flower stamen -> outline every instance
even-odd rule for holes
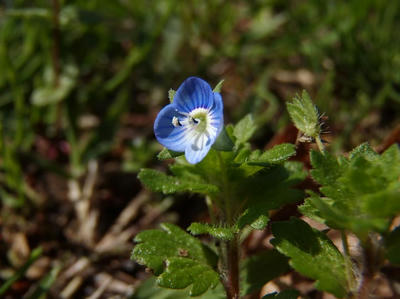
[[[174,127],[182,126],[182,125],[179,120],[175,115],[172,120],[172,123]]]

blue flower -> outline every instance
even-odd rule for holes
[[[172,103],[164,107],[158,114],[154,124],[154,130],[157,140],[168,149],[177,152],[184,152],[187,160],[190,164],[195,164],[201,161],[206,155],[220,133],[223,127],[223,104],[221,95],[217,92],[213,92],[208,83],[201,79],[196,77],[190,77],[181,84],[175,95]]]

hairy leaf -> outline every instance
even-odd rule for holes
[[[250,176],[259,171],[265,167],[271,166],[275,164],[279,164],[284,162],[296,153],[294,144],[284,144],[277,145],[273,147],[273,148],[262,153],[257,150],[250,153],[247,158],[243,161],[244,163],[239,167],[244,171],[246,176]],[[244,157],[240,158],[243,159]]]
[[[334,183],[340,176],[343,170],[336,158],[334,156],[327,152],[323,154],[317,151],[312,150],[310,153],[310,160],[313,167],[311,171],[311,175],[316,181],[322,185],[328,185]]]
[[[215,238],[223,240],[232,240],[237,232],[236,228],[225,227],[221,227],[204,223],[197,223],[195,222],[190,225],[187,230],[194,235],[204,234],[208,234],[214,237]]]
[[[252,165],[256,165],[267,166],[271,164],[276,164],[284,162],[296,153],[295,149],[295,145],[286,143],[282,144],[280,144],[275,146],[271,149],[266,151],[263,153],[256,159],[249,160],[248,163]]]
[[[174,95],[175,97],[176,91],[173,89],[169,89],[168,94],[168,96],[170,103],[173,103]]]
[[[301,96],[297,95],[293,98],[292,102],[287,103],[287,109],[292,120],[298,130],[309,136],[313,137],[317,137],[320,133],[319,114],[317,108],[313,103],[308,93],[304,90]]]
[[[248,114],[236,124],[235,128],[234,126],[233,134],[236,138],[236,144],[239,144],[247,142],[252,136],[256,130],[256,126],[253,118],[252,115]]]
[[[219,282],[219,274],[213,270],[210,266],[192,259],[181,257],[171,257],[166,260],[166,270],[158,277],[157,281],[160,286],[163,287],[175,289],[183,289],[191,285],[192,285],[189,295],[192,296],[197,296],[203,294],[210,288],[215,288]]]
[[[135,292],[131,298],[132,299],[149,299],[147,298],[156,299],[186,299],[190,296],[189,294],[190,290],[186,289],[178,289],[162,288],[157,285],[157,280],[155,277],[151,277],[144,281]],[[195,298],[202,299],[226,299],[226,295],[221,283],[219,284],[213,289],[209,289],[207,292]]]
[[[134,240],[138,243],[133,250],[131,258],[135,260],[139,263],[151,268],[158,277],[159,286],[177,289],[181,289],[193,284],[190,292],[191,296],[199,295],[205,292],[209,288],[215,287],[218,283],[219,279],[218,275],[214,270],[217,260],[215,253],[201,243],[200,241],[173,224],[162,224],[160,229],[149,230],[139,233]]]
[[[235,191],[240,198],[244,198],[248,200],[247,208],[238,219],[238,227],[243,228],[246,224],[256,229],[263,229],[266,225],[268,221],[268,215],[270,210],[279,208],[286,204],[298,201],[303,197],[303,192],[292,187],[304,180],[306,174],[301,163],[295,162],[286,162],[282,165],[275,165],[261,171],[254,176],[247,178]]]
[[[169,194],[177,192],[190,192],[204,194],[212,194],[218,192],[218,188],[214,185],[209,184],[191,180],[183,178],[179,178],[167,175],[159,171],[150,169],[142,169],[139,174],[138,177],[145,186],[152,190],[157,192],[161,192],[165,194]]]
[[[272,223],[272,231],[275,238],[271,242],[280,252],[290,258],[290,264],[295,270],[308,277],[316,280],[316,288],[333,294],[338,297],[344,297],[347,293],[347,277],[344,258],[328,237],[323,233],[310,227],[307,223],[299,219],[294,218],[289,221]]]
[[[159,160],[163,160],[175,158],[179,156],[181,156],[185,153],[180,152],[176,152],[168,149],[167,148],[163,148],[161,152],[160,151],[157,157]]]
[[[214,87],[213,92],[217,92],[220,93],[221,91],[222,86],[224,82],[224,80],[220,80],[222,81],[218,81],[220,82]]]
[[[374,152],[366,143],[352,151],[349,158],[340,157],[336,159],[328,153],[311,152],[311,163],[313,167],[311,173],[314,179],[322,185],[320,189],[324,196],[323,197],[310,193],[311,195],[300,209],[303,213],[312,218],[325,223],[334,228],[348,229],[354,232],[362,239],[366,237],[370,230],[382,232],[388,229],[390,217],[395,216],[400,210],[400,184],[399,180],[400,172],[400,151],[397,146],[392,146],[380,156]]]
[[[239,218],[237,223],[239,228],[243,228],[247,225],[254,229],[261,230],[265,228],[267,226],[269,219],[268,212],[269,214],[269,209],[264,209],[260,208],[261,204],[256,206],[252,206],[245,210],[241,216]]]

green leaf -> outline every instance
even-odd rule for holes
[[[363,144],[352,151],[349,158],[341,157],[337,159],[328,153],[311,152],[311,163],[313,167],[311,174],[314,179],[322,185],[320,189],[324,196],[320,197],[314,193],[308,198],[300,209],[305,215],[325,223],[334,228],[347,229],[357,234],[359,238],[364,239],[371,230],[379,232],[383,232],[388,229],[390,217],[395,216],[400,210],[400,204],[398,200],[400,196],[399,168],[400,156],[400,151],[397,146],[391,147],[381,155],[374,152],[368,144]]]
[[[375,152],[373,150],[369,145],[368,143],[363,143],[352,150],[349,156],[349,159],[352,160],[359,157],[362,157],[370,161],[375,160],[377,157],[378,159],[378,154]]]
[[[171,88],[168,92],[168,96],[170,103],[173,103],[173,100],[176,93],[176,91],[172,89]]]
[[[252,151],[251,148],[250,144],[245,144],[247,145],[243,145],[236,153],[236,155],[233,162],[237,164],[239,166],[243,166],[240,164],[242,164],[248,161],[249,157],[252,156],[256,151],[256,156],[254,157],[259,157],[260,153],[260,151],[258,150]]]
[[[160,286],[163,287],[175,289],[183,289],[191,285],[192,285],[189,295],[192,296],[197,296],[203,294],[210,288],[215,288],[219,282],[219,274],[212,269],[209,265],[204,264],[192,259],[181,257],[171,257],[166,260],[166,270],[158,277],[157,281]]]
[[[344,213],[342,209],[337,206],[335,201],[330,198],[320,197],[317,194],[309,192],[313,195],[305,200],[305,205],[301,206],[300,209],[304,214],[313,219],[322,223],[324,223],[333,228],[342,229],[347,229],[356,233],[361,239],[365,238],[369,230],[384,231],[387,227],[388,223],[385,219],[373,217],[369,218],[365,218],[358,214],[352,214],[352,212]]]
[[[299,291],[292,289],[286,289],[288,290],[284,290],[278,293],[271,293],[266,295],[261,298],[263,299],[297,299],[300,295]]]
[[[24,276],[26,272],[33,263],[40,257],[42,253],[42,249],[40,247],[35,249],[31,252],[31,253],[26,263],[12,276],[3,283],[0,287],[0,295],[4,295],[7,290],[17,281]]]
[[[246,162],[250,165],[263,166],[268,166],[272,164],[278,164],[284,162],[296,153],[295,146],[296,145],[285,143],[284,144],[280,144],[275,146],[271,149],[266,151],[259,156],[255,158],[251,158]]]
[[[176,289],[162,288],[157,285],[156,277],[150,277],[141,284],[130,299],[182,299],[186,299],[190,296],[188,289]],[[210,289],[205,293],[195,298],[202,299],[226,299],[226,295],[221,283],[219,283],[214,289]]]
[[[153,191],[160,192],[165,194],[169,194],[177,192],[190,192],[204,194],[213,194],[218,192],[218,188],[214,185],[191,180],[186,178],[178,178],[173,176],[169,176],[159,171],[151,169],[143,169],[139,172],[138,177],[144,185]]]
[[[347,293],[347,277],[344,258],[328,237],[323,233],[310,227],[307,223],[299,219],[293,218],[289,221],[272,223],[272,232],[275,238],[271,242],[281,253],[291,258],[290,265],[298,272],[308,277],[316,280],[316,288],[320,290],[329,292],[338,297],[344,297]]]
[[[183,155],[185,153],[180,152],[176,152],[168,149],[167,148],[163,148],[161,152],[159,152],[158,156],[157,154],[157,158],[162,161],[163,160],[175,158]]]
[[[45,294],[49,291],[51,287],[57,279],[58,275],[62,268],[61,265],[55,265],[48,274],[47,274],[40,280],[38,284],[33,291],[27,298],[32,299],[37,299],[44,298]]]
[[[237,228],[221,227],[204,223],[197,223],[195,222],[190,225],[187,230],[190,231],[191,234],[195,235],[204,234],[208,234],[212,236],[217,239],[228,241],[228,240],[232,240],[237,232]]]
[[[51,68],[46,69],[44,77],[44,85],[35,89],[32,94],[31,99],[32,104],[38,106],[43,106],[57,103],[65,99],[70,93],[76,84],[76,79],[78,74],[78,70],[75,66],[71,65],[64,66],[64,72],[60,75],[59,80],[57,85],[55,81],[55,77]]]
[[[328,185],[334,183],[339,178],[343,171],[340,165],[335,157],[328,152],[322,153],[318,151],[312,150],[310,153],[310,160],[313,167],[311,171],[311,175],[316,181],[322,185]]]
[[[132,258],[144,265],[154,270],[156,275],[163,273],[164,262],[167,258],[174,257],[183,257],[195,260],[201,263],[214,267],[216,264],[217,257],[211,250],[206,247],[197,239],[175,225],[165,223],[161,225],[161,229],[146,230],[141,232],[135,237],[134,241],[138,243],[135,247],[132,253]]]
[[[384,190],[377,190],[373,193],[364,195],[363,200],[362,209],[367,213],[376,217],[389,218],[393,216],[397,215],[400,210],[400,182],[393,182],[388,184]]]
[[[400,253],[399,255],[400,249],[400,226],[398,226],[389,234],[385,241],[386,255],[387,259],[392,263],[396,265],[400,265]]]
[[[215,87],[213,90],[213,92],[217,92],[220,93],[221,91],[222,86],[224,82],[224,80],[221,80]]]
[[[323,218],[318,207],[320,206],[314,201],[316,200],[320,201],[320,197],[315,193],[307,189],[307,193],[311,196],[307,198],[306,198],[303,204],[298,207],[298,210],[304,215],[308,217],[321,223],[327,224],[326,223],[327,218]],[[329,199],[325,199],[323,204],[331,204],[331,200],[330,202]]]
[[[251,151],[249,147],[244,147],[240,150],[235,158],[235,162],[239,164],[240,171],[243,171],[244,176],[247,177],[253,175],[266,167],[271,167],[271,166],[285,162],[288,159],[295,154],[295,146],[292,144],[281,144],[273,147],[273,148],[262,153],[259,150]]]
[[[386,150],[381,156],[380,161],[385,171],[386,172],[382,174],[390,181],[395,181],[399,179],[400,177],[400,152],[399,148],[397,144],[394,144]]]
[[[281,208],[283,205],[301,200],[303,197],[303,192],[299,190],[294,189],[293,186],[301,182],[307,176],[301,163],[288,161],[280,165],[272,166],[259,172],[255,175],[243,180],[240,186],[234,191],[238,197],[248,199],[247,207],[239,218],[237,224],[240,229],[249,224],[253,229],[262,229],[267,225],[269,212],[271,210]]]
[[[224,126],[221,132],[217,138],[215,142],[212,146],[215,150],[224,151],[232,151],[234,144],[227,132],[225,127]]]
[[[256,255],[254,255],[242,262],[241,267],[241,275],[240,275],[242,279],[241,284],[242,294],[245,295],[250,294],[258,290],[269,281],[289,271],[290,269],[287,257],[275,250],[268,250]]]
[[[239,144],[247,142],[252,136],[256,130],[256,126],[253,118],[251,114],[248,114],[242,119],[238,122],[234,128],[233,133],[236,139],[236,144]]]
[[[295,125],[299,131],[303,132],[305,135],[316,138],[320,133],[319,114],[317,108],[313,103],[308,93],[304,90],[301,96],[297,95],[293,98],[292,102],[287,103],[287,109],[292,120]]]
[[[213,270],[216,266],[217,258],[214,252],[204,245],[198,240],[178,227],[172,224],[162,224],[161,229],[149,230],[139,233],[135,238],[136,245],[132,253],[132,259],[152,269],[156,275],[161,275],[157,278],[160,286],[172,288],[184,288],[193,283],[190,293],[192,297],[205,292],[210,287],[215,287],[218,283],[218,274]],[[166,269],[163,268],[166,263]]]
[[[268,215],[269,209],[259,209],[259,206],[254,207],[254,206],[245,210],[239,218],[237,223],[239,228],[241,229],[248,225],[254,229],[259,230],[260,230],[264,229],[267,225],[269,220],[269,216]]]

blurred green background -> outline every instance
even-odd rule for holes
[[[400,2],[389,0],[309,0],[264,0],[242,1],[204,0],[112,0],[3,0],[0,5],[0,194],[2,210],[1,224],[4,244],[0,247],[3,273],[1,278],[5,281],[19,264],[10,257],[16,232],[23,232],[29,247],[42,246],[51,239],[65,245],[71,242],[65,227],[83,226],[81,217],[96,209],[97,213],[91,242],[75,241],[91,252],[95,251],[96,244],[127,206],[128,200],[140,192],[141,188],[135,177],[141,167],[157,165],[155,155],[161,148],[154,140],[152,126],[156,114],[168,102],[167,93],[170,88],[176,89],[187,76],[199,76],[215,86],[221,79],[225,80],[222,90],[226,122],[235,122],[248,113],[253,113],[259,126],[254,144],[264,147],[276,133],[282,131],[289,123],[284,102],[305,88],[326,117],[331,151],[347,151],[367,139],[378,148],[397,125],[400,112]],[[31,223],[51,224],[58,228],[50,235],[41,231],[44,227],[29,230]],[[67,249],[58,244],[51,248],[51,259],[59,258]],[[92,172],[98,176],[87,197],[85,189]],[[137,269],[120,270],[139,280]],[[75,202],[90,202],[80,213]],[[160,211],[167,211],[169,207],[160,205]],[[101,263],[96,269],[103,270]]]

